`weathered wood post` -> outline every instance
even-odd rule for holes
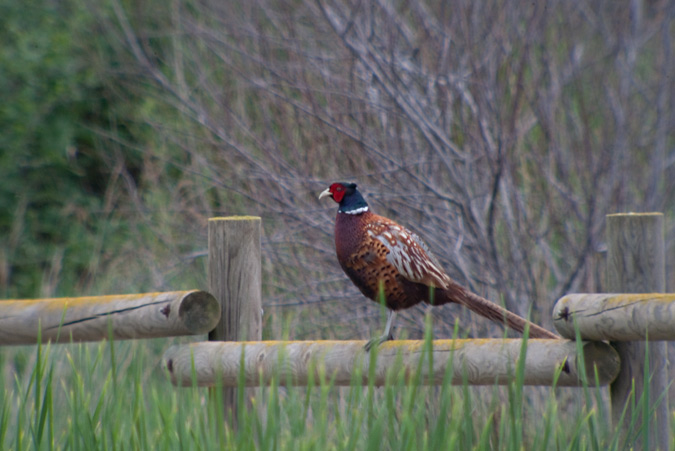
[[[248,340],[257,341],[262,339],[261,261],[261,217],[235,216],[208,219],[208,283],[210,291],[220,303],[222,312],[220,321],[209,335],[209,341],[231,341]],[[232,418],[236,420],[237,404],[237,388],[223,388],[224,415],[232,414]]]
[[[630,438],[626,436],[631,418],[640,408],[636,403],[643,394],[648,396],[650,412],[653,408],[653,418],[645,418],[640,415],[641,421],[649,421],[648,443],[634,443],[645,450],[655,449],[668,450],[670,433],[667,386],[668,382],[667,353],[667,342],[649,341],[651,342],[614,342],[621,359],[621,370],[618,377],[611,386],[612,417],[615,425],[622,427],[625,440]],[[665,289],[665,259],[664,222],[662,213],[645,213],[643,214],[613,214],[607,216],[607,286],[609,292],[624,293],[663,293]],[[644,382],[644,367],[646,354],[648,354],[649,370],[648,393],[643,393]],[[618,424],[625,407],[626,411],[623,424]],[[631,393],[634,386],[636,393]]]

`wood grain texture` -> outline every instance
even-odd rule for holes
[[[675,340],[675,294],[666,294],[652,293],[650,294],[569,294],[558,300],[553,311],[553,322],[558,332],[565,338],[575,339],[575,326],[579,331],[582,340],[638,341],[651,340]]]
[[[663,214],[658,213],[644,214],[616,214],[607,216],[607,286],[609,291],[617,293],[663,293],[665,289],[665,251]],[[655,449],[668,450],[670,445],[670,430],[668,410],[668,393],[667,342],[613,342],[621,359],[621,372],[610,388],[613,421],[618,422],[626,406],[625,420],[621,426],[625,437],[630,437],[629,422],[636,407],[635,400],[643,396],[645,356],[649,359],[650,379],[648,383],[649,408],[654,412],[649,424],[648,443],[637,442],[628,444],[640,449]],[[635,387],[634,398],[631,388]],[[664,399],[658,399],[665,393]]]
[[[162,292],[141,294],[45,299],[0,301],[0,345],[36,344],[39,336],[42,342],[96,341],[110,337],[109,326],[114,339],[137,339],[202,334],[212,329],[220,318],[220,308],[215,298],[206,291],[190,291]]]
[[[261,218],[248,216],[234,216],[236,217],[210,218],[208,224],[208,238],[209,260],[208,271],[209,289],[220,303],[222,311],[221,320],[209,335],[209,341],[261,340],[262,336],[261,253]],[[233,389],[224,389],[221,394],[225,412],[237,412],[237,392]],[[237,417],[233,414],[231,427],[236,427]],[[247,393],[245,398],[250,399],[255,393]]]
[[[237,217],[214,218],[209,219],[208,228],[209,266],[208,282],[210,291],[222,305],[221,320],[210,334],[208,339],[218,341],[259,340],[262,336],[261,262],[261,221],[260,217],[236,216]]]
[[[363,349],[365,341],[231,342],[208,342],[172,347],[165,352],[164,361],[175,385],[192,386],[192,368],[196,373],[196,384],[202,386],[212,386],[219,382],[227,387],[237,387],[242,363],[246,386],[267,385],[274,377],[283,385],[305,385],[329,379],[339,386],[368,383],[371,355]],[[450,364],[452,384],[461,384],[465,377],[469,384],[480,385],[506,384],[513,379],[522,344],[522,339],[473,339],[469,340],[437,340],[433,342],[432,362],[429,366],[429,354],[424,341],[413,340],[385,342],[378,348],[373,372],[375,385],[382,386],[388,377],[404,374],[409,377],[421,367],[422,384],[440,384]],[[552,385],[556,372],[561,371],[557,386],[579,386],[580,382],[576,343],[568,340],[532,339],[527,342],[525,373],[525,385]],[[618,373],[619,361],[617,354],[610,345],[599,342],[584,342],[583,346],[584,360],[589,382],[594,382],[593,370],[597,368],[601,385],[610,383]]]

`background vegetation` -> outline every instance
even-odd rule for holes
[[[380,308],[364,299],[339,270],[331,243],[335,204],[320,204],[315,197],[331,180],[357,180],[375,210],[415,229],[428,242],[452,277],[476,291],[549,327],[551,306],[563,292],[603,290],[604,215],[627,211],[661,211],[672,219],[675,207],[675,95],[673,54],[675,5],[666,0],[542,2],[510,1],[403,2],[297,1],[75,1],[49,2],[0,0],[0,296],[6,298],[131,292],[205,287],[206,220],[214,215],[255,214],[263,216],[265,336],[278,338],[286,329],[292,338],[367,338],[382,326]],[[458,318],[461,336],[499,335],[492,325],[451,305],[433,310],[435,337],[450,336]],[[5,384],[26,390],[34,349],[3,350]],[[402,314],[398,336],[422,337],[424,327],[423,306]],[[666,239],[671,256],[675,224],[668,220]],[[166,343],[148,345],[151,363]],[[138,346],[120,345],[136,355]],[[667,281],[675,275],[669,264]]]

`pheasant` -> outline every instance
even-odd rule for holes
[[[518,316],[496,304],[473,293],[457,283],[446,274],[425,243],[414,233],[393,221],[373,213],[354,183],[332,183],[318,198],[330,197],[339,204],[335,225],[335,242],[338,261],[346,274],[366,297],[377,302],[382,298],[387,309],[387,321],[383,336],[371,339],[366,345],[367,351],[374,345],[393,339],[392,328],[397,312],[422,302],[439,305],[455,302],[465,306],[474,312],[493,321],[503,324],[521,333],[529,324],[529,337],[534,338],[559,338],[557,335]]]

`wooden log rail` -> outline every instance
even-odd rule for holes
[[[651,294],[572,294],[564,296],[555,305],[553,312],[554,326],[564,338],[575,339],[575,327],[577,326],[581,339],[598,341],[605,340],[617,342],[675,340],[675,293],[663,294],[653,293]]]
[[[115,339],[132,339],[204,334],[213,329],[220,318],[220,306],[212,295],[202,290],[138,294],[45,299],[0,301],[0,345],[36,344],[39,336],[42,342],[52,341],[62,343],[99,340],[111,337]]]
[[[267,342],[205,342],[170,347],[164,355],[164,362],[174,384],[188,386],[193,385],[193,371],[197,386],[213,386],[236,387],[241,373],[246,386],[268,385],[275,377],[281,385],[305,385],[330,380],[337,386],[369,383],[371,355],[364,350],[365,341],[271,341]],[[424,341],[414,340],[385,342],[376,350],[373,384],[377,386],[384,385],[390,371],[409,376],[420,370],[422,384],[441,384],[450,364],[452,384],[488,385],[505,384],[513,380],[522,346],[522,339],[458,339],[433,341],[432,362],[430,366]],[[567,340],[532,339],[527,342],[524,375],[524,385],[553,385],[556,374],[558,386],[580,386],[582,382],[576,342]],[[595,385],[595,373],[597,369],[600,385],[608,385],[617,376],[620,364],[618,355],[610,345],[600,342],[586,342],[579,344],[583,349],[584,367],[589,385]]]

